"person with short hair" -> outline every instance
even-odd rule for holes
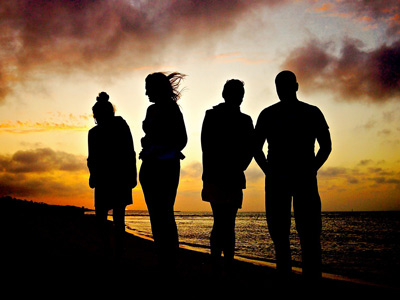
[[[235,241],[235,221],[238,210],[242,207],[243,197],[243,191],[246,187],[245,171],[253,158],[253,143],[254,127],[251,117],[241,112],[240,107],[245,93],[243,81],[232,79],[225,83],[222,94],[225,102],[221,103],[206,111],[202,127],[201,138],[203,166],[202,181],[203,179],[202,199],[210,203],[212,209],[214,221],[210,238],[211,255],[214,266],[220,268],[222,252],[226,267],[231,268],[234,259]]]
[[[331,139],[328,125],[320,109],[315,106],[299,101],[297,97],[298,83],[294,73],[286,70],[279,73],[276,77],[275,81],[277,93],[280,101],[266,108],[260,113],[255,128],[256,138],[255,159],[258,164],[265,174],[265,203],[268,228],[275,247],[277,266],[279,273],[286,277],[292,270],[289,235],[291,223],[291,207],[293,198],[293,209],[296,226],[300,239],[302,254],[302,267],[304,276],[311,278],[321,278],[321,252],[320,237],[322,228],[321,219],[321,203],[317,183],[317,172],[331,154]],[[268,153],[266,158],[264,154],[263,147],[266,140],[268,144]],[[314,150],[316,140],[320,147],[316,155]]]

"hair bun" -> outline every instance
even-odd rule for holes
[[[99,102],[107,102],[109,100],[109,96],[106,92],[103,92],[99,93],[99,94],[96,99]]]

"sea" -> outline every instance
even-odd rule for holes
[[[400,286],[400,277],[399,273],[400,261],[400,211],[386,211],[384,212],[322,212],[323,227],[321,241],[323,256],[323,273],[330,274],[374,283]],[[238,259],[250,260],[255,263],[270,263],[273,267],[275,260],[274,246],[269,234],[265,214],[261,212],[239,212],[236,219],[236,246],[235,253]],[[174,212],[181,246],[204,252],[209,252],[209,238],[213,223],[213,217],[211,212]],[[137,235],[151,239],[152,237],[151,228],[148,211],[126,211],[126,226],[128,231]],[[301,250],[298,236],[295,227],[294,219],[292,216],[291,233],[290,237],[293,265],[297,268],[301,268]]]

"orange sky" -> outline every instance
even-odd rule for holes
[[[178,71],[188,75],[183,83],[184,91],[180,103],[189,135],[189,142],[184,151],[186,158],[182,163],[181,181],[175,208],[179,210],[209,210],[209,205],[201,201],[201,164],[200,131],[205,111],[222,101],[221,92],[226,79],[237,78],[244,81],[246,92],[241,110],[252,117],[254,124],[262,109],[278,101],[273,79],[280,70],[288,68],[296,72],[300,86],[298,99],[320,107],[330,127],[334,150],[318,176],[323,210],[400,210],[400,204],[400,22],[398,1],[323,1],[313,0],[227,1],[71,1],[59,0],[54,1],[19,1],[0,4],[0,40],[2,45],[0,54],[0,194],[49,203],[93,207],[93,191],[88,187],[87,152],[87,132],[94,124],[90,110],[99,91],[107,91],[118,112],[129,124],[134,138],[136,153],[140,152],[141,125],[149,102],[144,93],[144,79],[147,74],[157,71]],[[253,160],[246,174],[248,183],[242,211],[264,211],[263,175]],[[128,209],[147,209],[139,186],[134,189],[134,203]]]

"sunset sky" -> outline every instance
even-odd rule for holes
[[[333,144],[332,154],[318,175],[323,210],[400,210],[400,1],[335,0],[329,1],[308,0],[222,1],[107,0],[51,1],[7,0],[0,3],[0,194],[53,204],[93,207],[93,191],[88,187],[87,152],[87,132],[94,124],[91,109],[99,92],[106,91],[120,116],[128,122],[132,132],[137,153],[141,151],[140,140],[144,134],[141,127],[149,102],[145,95],[144,80],[147,74],[158,71],[179,71],[187,75],[180,104],[185,120],[189,137],[182,166],[181,178],[175,209],[188,211],[209,210],[209,204],[201,201],[201,158],[200,133],[205,111],[222,101],[221,91],[226,80],[234,78],[244,80],[246,93],[241,110],[252,117],[254,125],[262,109],[278,101],[273,80],[280,70],[289,69],[296,73],[300,85],[298,96],[300,100],[317,106],[322,110],[329,125]],[[243,211],[264,211],[264,176],[254,161],[247,170],[247,189],[244,195]],[[134,204],[127,209],[146,209],[141,189],[139,184],[134,190]]]

